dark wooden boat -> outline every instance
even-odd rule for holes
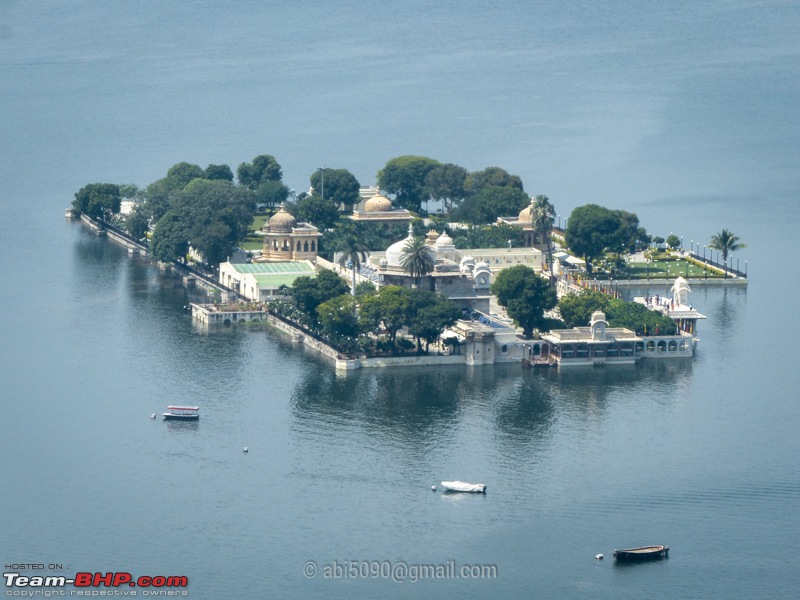
[[[625,549],[618,550],[614,550],[614,556],[616,560],[621,561],[633,562],[659,559],[668,557],[669,547],[662,545],[649,546]]]

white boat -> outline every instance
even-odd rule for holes
[[[481,493],[485,493],[486,489],[486,484],[478,483],[475,484],[458,481],[442,481],[441,484],[445,491],[456,492]]]
[[[167,412],[163,413],[164,420],[199,420],[199,407],[193,406],[171,406],[167,406]]]

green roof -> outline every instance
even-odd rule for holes
[[[254,274],[258,277],[262,275],[290,274],[301,275],[311,275],[316,272],[312,264],[306,261],[282,261],[280,262],[248,263],[232,265],[236,272],[244,274]]]
[[[291,286],[298,277],[305,276],[312,276],[316,273],[297,273],[293,274],[253,274],[260,289],[277,289],[282,285]]]

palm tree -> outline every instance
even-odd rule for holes
[[[434,252],[423,237],[411,237],[402,248],[400,261],[402,268],[414,278],[421,278],[433,271],[435,263],[435,257]]]
[[[729,231],[723,228],[721,232],[712,236],[709,247],[722,253],[722,257],[725,264],[725,277],[727,277],[727,261],[728,253],[743,249],[747,247],[746,244],[739,243],[739,238]]]
[[[532,205],[531,215],[532,225],[534,229],[541,237],[547,248],[549,264],[552,273],[553,263],[551,239],[550,239],[555,217],[555,209],[547,196],[543,195],[539,195],[534,198]]]
[[[352,278],[352,295],[355,296],[356,282],[356,273],[367,258],[369,249],[367,245],[362,242],[356,231],[350,231],[341,239],[337,245],[337,250],[342,253],[338,262],[342,267],[346,267],[349,261],[352,268],[353,277]]]

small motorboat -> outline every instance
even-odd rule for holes
[[[171,406],[167,406],[167,412],[163,413],[164,420],[172,420],[193,421],[199,419],[199,407],[193,406]]]
[[[669,547],[662,545],[649,546],[626,549],[618,550],[614,550],[614,556],[616,560],[630,562],[652,560],[668,557]]]
[[[474,484],[458,481],[442,481],[441,485],[444,490],[450,492],[484,493],[486,490],[486,485],[481,483]]]

